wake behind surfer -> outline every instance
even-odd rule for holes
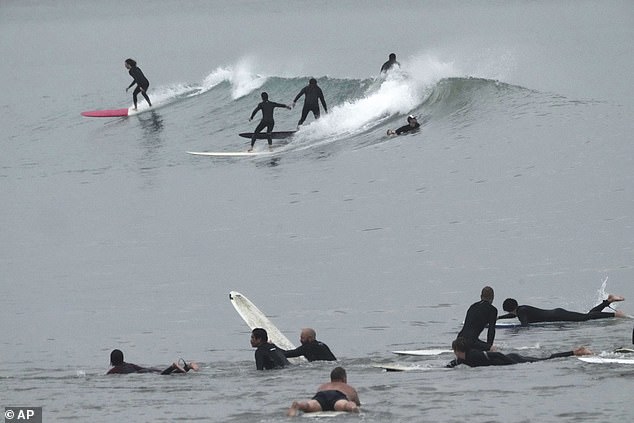
[[[282,350],[272,343],[268,342],[268,335],[265,329],[261,328],[256,328],[252,330],[250,341],[252,347],[256,348],[255,355],[256,366],[257,370],[282,368],[290,364],[284,355]]]
[[[512,298],[507,298],[503,303],[503,309],[508,313],[497,318],[504,319],[518,317],[522,326],[526,326],[531,323],[548,322],[558,322],[569,321],[578,322],[598,319],[620,317],[626,317],[622,311],[616,310],[612,312],[602,312],[603,309],[610,306],[613,302],[624,301],[623,297],[617,295],[609,294],[607,299],[606,299],[586,313],[575,312],[566,310],[562,308],[548,309],[543,309],[527,305],[518,305],[518,302]]]
[[[471,305],[466,314],[464,324],[462,330],[458,333],[458,337],[464,338],[469,344],[469,348],[484,351],[488,351],[492,349],[495,336],[495,325],[497,318],[497,309],[492,304],[494,297],[494,290],[489,286],[485,286],[481,292],[481,300]],[[488,326],[487,337],[486,342],[479,339],[479,335]]]
[[[253,149],[257,134],[261,132],[266,126],[267,130],[267,137],[269,148],[272,148],[272,139],[270,135],[275,125],[273,114],[276,107],[282,107],[291,110],[290,106],[270,101],[269,101],[267,92],[262,92],[261,95],[262,100],[253,111],[248,121],[252,121],[253,118],[258,111],[262,111],[262,119],[255,129],[251,139],[251,146],[247,152],[251,152]]]
[[[308,85],[301,89],[294,99],[293,102],[293,108],[301,96],[305,96],[304,103],[301,116],[297,126],[301,126],[307,117],[309,112],[313,113],[315,119],[319,119],[320,115],[319,101],[320,101],[326,113],[328,112],[327,107],[322,90],[317,84],[317,80],[315,78],[311,78]]]
[[[297,349],[284,351],[284,354],[287,358],[303,356],[309,361],[336,361],[336,358],[327,345],[320,341],[316,340],[316,333],[314,329],[310,328],[303,328],[300,334],[300,341],[301,345]]]
[[[310,400],[294,401],[286,414],[292,417],[297,415],[298,411],[302,411],[306,413],[324,411],[336,411],[359,412],[360,401],[356,389],[347,383],[347,375],[345,369],[341,367],[337,367],[331,371],[330,377],[331,381],[320,385],[316,393]]]
[[[149,82],[141,70],[137,65],[136,61],[130,58],[125,60],[125,66],[129,71],[130,76],[133,78],[133,82],[126,88],[126,93],[133,85],[137,85],[133,92],[133,96],[134,110],[137,110],[137,97],[140,92],[147,102],[150,107],[152,106],[151,102],[147,94],[147,91],[149,87]]]

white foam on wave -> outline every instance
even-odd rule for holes
[[[332,108],[328,114],[322,115],[321,119],[301,128],[297,136],[303,141],[320,140],[327,139],[331,141],[370,129],[378,125],[385,120],[395,115],[406,115],[413,112],[424,101],[430,90],[440,79],[458,75],[452,63],[443,62],[430,55],[422,55],[413,57],[403,62],[401,68],[389,72],[385,78],[378,78],[368,91],[367,95],[362,98],[345,102]]]
[[[225,81],[231,82],[232,90],[232,98],[237,99],[242,97],[261,87],[266,82],[267,77],[257,74],[252,71],[253,67],[252,59],[247,57],[242,59],[233,67],[219,67],[205,78],[203,85],[203,90],[207,91],[219,84]]]

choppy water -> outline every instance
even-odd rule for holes
[[[237,290],[251,298],[296,343],[301,327],[312,326],[338,357],[363,401],[362,416],[343,416],[339,420],[392,421],[506,421],[515,422],[631,420],[634,368],[585,364],[572,359],[488,369],[442,369],[452,357],[398,358],[391,349],[447,348],[484,284],[495,287],[497,307],[508,296],[537,306],[587,310],[606,292],[618,292],[628,299],[618,307],[634,315],[632,147],[634,6],[629,2],[494,2],[463,5],[457,2],[180,2],[163,0],[156,2],[7,1],[0,4],[1,98],[0,218],[1,226],[0,406],[43,406],[45,421],[284,421],[283,412],[294,399],[308,397],[327,378],[333,363],[313,363],[275,372],[256,372],[247,328],[229,304],[228,291]],[[271,158],[213,159],[190,156],[185,151],[240,151],[249,143],[235,134],[253,129],[248,117],[265,89],[274,101],[289,103],[311,76],[318,78],[331,112],[306,126]],[[586,345],[599,352],[632,343],[631,319],[498,331],[496,342],[503,351],[540,355]],[[128,107],[126,57],[134,57],[149,79],[156,110],[128,118],[100,120],[80,117],[81,110]],[[121,348],[130,362],[161,367],[182,356],[203,363],[202,372],[185,376],[104,376],[112,348]],[[401,126],[410,112],[423,124],[419,134],[388,138],[385,130]],[[301,110],[276,110],[276,130],[294,129]],[[378,69],[394,50],[403,68],[386,79],[377,78]],[[372,364],[395,362],[420,366],[424,371],[383,373]]]

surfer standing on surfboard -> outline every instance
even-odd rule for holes
[[[322,90],[317,84],[317,80],[315,78],[311,78],[308,85],[303,88],[302,89],[293,100],[293,108],[301,96],[305,95],[301,117],[297,125],[298,129],[303,123],[307,117],[309,112],[313,112],[314,118],[319,120],[320,114],[319,102],[320,100],[326,114],[328,112],[327,107]]]
[[[152,105],[149,98],[147,94],[147,90],[149,86],[149,82],[139,67],[137,67],[137,62],[131,58],[125,59],[125,66],[129,71],[130,76],[133,78],[133,82],[126,88],[126,93],[135,83],[137,86],[133,92],[133,96],[134,110],[137,110],[137,97],[139,93],[141,93],[151,108]]]
[[[257,134],[261,132],[266,126],[267,130],[267,137],[269,148],[272,148],[272,139],[270,135],[275,125],[273,114],[276,107],[283,107],[291,110],[290,106],[274,102],[268,101],[268,93],[262,91],[261,96],[263,101],[254,109],[249,120],[250,122],[260,109],[262,112],[262,119],[255,129],[251,139],[251,146],[248,152],[252,152]]]

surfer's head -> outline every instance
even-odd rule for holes
[[[396,60],[396,55],[395,53],[391,53],[390,55],[389,53],[389,60],[394,61]]]
[[[268,101],[268,93],[266,92],[262,92],[261,95],[262,100],[264,101]]]
[[[134,60],[130,58],[129,58],[125,60],[126,67],[128,68],[135,67],[137,66],[137,62]]]
[[[469,347],[468,343],[466,339],[462,337],[457,337],[452,343],[452,349],[457,358],[465,359],[465,355]]]
[[[111,352],[110,357],[110,362],[112,366],[115,366],[120,365],[124,363],[124,358],[123,353],[120,349],[115,349]]]
[[[256,347],[262,344],[264,344],[268,342],[268,336],[266,330],[262,328],[256,328],[252,330],[251,340],[250,340],[252,347]]]
[[[518,306],[518,302],[514,299],[512,298],[508,298],[504,300],[503,305],[503,310],[510,313],[511,312],[515,312]]]
[[[493,289],[489,286],[486,286],[482,289],[481,294],[481,300],[487,301],[491,303],[493,302],[494,297],[494,293]]]
[[[309,81],[310,86],[311,85],[315,85],[317,84],[317,80],[315,78],[311,78]]]
[[[300,334],[300,340],[301,344],[306,344],[315,341],[316,337],[316,333],[314,329],[310,328],[303,328]]]
[[[342,382],[346,383],[347,381],[347,375],[345,369],[341,367],[337,367],[332,370],[330,375],[331,381],[332,382]]]

